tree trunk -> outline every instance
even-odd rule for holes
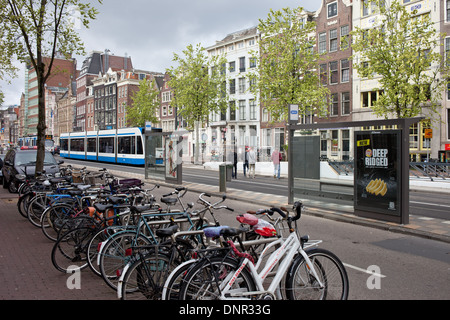
[[[199,138],[199,131],[200,121],[195,121],[196,133],[196,138],[195,147],[194,154],[195,152],[194,159],[194,164],[200,164],[199,161],[199,150],[200,152],[199,143],[200,139]]]
[[[46,129],[45,104],[45,82],[43,77],[44,73],[44,63],[38,59],[37,66],[40,70],[36,70],[38,81],[38,113],[37,136],[37,156],[36,161],[35,174],[42,172],[44,167],[45,151],[45,133]]]

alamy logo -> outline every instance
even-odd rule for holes
[[[67,288],[71,290],[76,289],[81,289],[81,271],[79,266],[71,265],[73,266],[69,266],[67,270],[67,274],[71,274],[66,281],[66,284]]]

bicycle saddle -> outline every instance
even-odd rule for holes
[[[131,210],[136,212],[141,213],[147,210],[150,210],[151,209],[151,205],[136,205],[138,206],[133,206],[130,208]]]
[[[96,210],[100,212],[104,212],[108,209],[113,208],[113,204],[105,204],[95,203],[94,206]]]
[[[82,191],[84,191],[92,187],[90,186],[92,185],[87,184],[89,185],[78,185],[77,188]]]
[[[173,225],[171,226],[166,228],[160,229],[157,230],[156,233],[157,236],[162,238],[171,236],[172,235],[176,232],[178,231],[178,225]]]
[[[168,204],[173,204],[177,202],[179,200],[176,198],[161,198],[161,202]]]

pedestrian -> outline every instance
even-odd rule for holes
[[[256,155],[252,147],[249,151],[248,154],[249,172],[249,177],[251,176],[253,179],[255,176],[255,169],[256,159]]]
[[[281,155],[277,148],[276,147],[272,154],[272,156],[271,156],[274,167],[274,178],[276,178],[280,179],[280,161]]]
[[[238,163],[237,157],[237,153],[235,150],[233,153],[233,165],[232,178],[237,179],[237,161]]]
[[[249,170],[248,153],[248,147],[246,146],[244,150],[244,154],[243,169],[244,177],[248,176],[246,174],[246,169],[247,171]]]

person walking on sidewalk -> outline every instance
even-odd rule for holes
[[[243,168],[244,177],[248,176],[246,175],[246,171],[249,171],[248,153],[248,147],[246,146],[244,150]]]
[[[278,150],[276,147],[272,154],[272,156],[271,156],[274,167],[274,178],[276,178],[280,179],[280,166],[281,154]]]
[[[235,150],[233,153],[233,163],[232,178],[237,179],[237,164],[238,160],[237,157],[237,153]]]
[[[249,151],[248,154],[249,172],[249,177],[251,176],[253,179],[255,176],[255,169],[256,159],[256,155],[252,147]]]

